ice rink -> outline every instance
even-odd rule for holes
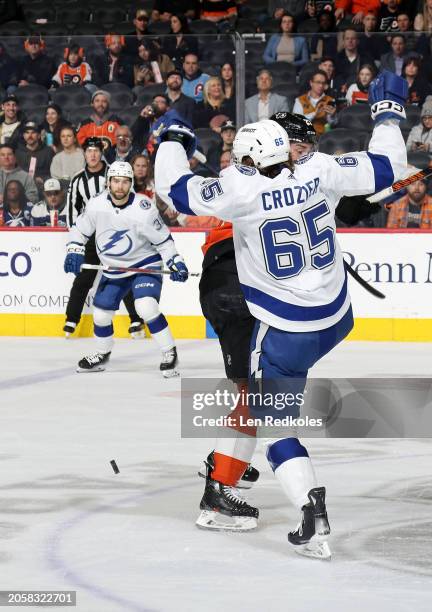
[[[299,513],[286,502],[258,444],[254,465],[261,470],[261,479],[248,498],[261,512],[260,528],[254,533],[230,534],[198,530],[194,525],[204,484],[195,474],[213,441],[180,439],[180,379],[163,380],[158,373],[159,354],[151,341],[117,341],[107,372],[95,374],[75,374],[76,360],[95,349],[92,339],[1,338],[0,485],[0,590],[75,590],[79,612],[167,611],[186,612],[388,612],[425,612],[432,609],[432,442],[428,440],[312,440],[308,445],[320,482],[327,487],[333,558],[330,563],[299,557],[288,548],[286,533],[298,523]],[[341,344],[312,371],[316,376],[430,376],[432,344],[352,343]],[[182,375],[203,377],[224,376],[218,345],[214,340],[179,341]],[[121,471],[115,476],[108,461],[115,458]]]

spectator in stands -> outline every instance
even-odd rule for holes
[[[52,78],[55,72],[55,66],[52,58],[46,55],[44,51],[45,47],[45,41],[39,36],[31,36],[24,42],[24,46],[27,56],[22,60],[20,68],[19,86],[25,86],[31,84],[38,84],[50,89]]]
[[[368,13],[372,13],[378,16],[381,4],[381,0],[335,0],[335,8],[336,6],[335,16],[337,20],[342,20],[347,14],[352,13],[352,22],[358,24],[362,23],[364,15]]]
[[[432,96],[428,96],[423,105],[421,112],[421,123],[413,127],[410,132],[406,143],[407,151],[412,152],[422,151],[428,153],[432,153]]]
[[[405,49],[405,37],[401,34],[394,34],[391,39],[391,51],[381,56],[380,65],[381,70],[386,69],[397,74],[399,76],[401,76],[404,62],[406,60]]]
[[[372,13],[367,13],[363,19],[363,24],[364,32],[359,36],[358,51],[361,56],[369,56],[374,60],[379,60],[384,53],[388,51],[389,46],[385,37],[376,35],[378,24],[377,16]]]
[[[423,0],[423,10],[416,15],[414,22],[414,30],[418,32],[423,32],[432,33],[432,0]]]
[[[19,69],[18,65],[14,59],[8,54],[3,44],[0,41],[0,87],[4,88],[9,93],[13,93],[17,86],[18,82],[19,73]]]
[[[94,79],[99,86],[109,82],[120,82],[130,87],[134,87],[133,71],[133,67],[128,55],[124,52],[125,42],[124,36],[113,34],[106,34],[105,39],[106,53],[102,56],[95,56],[94,63],[95,74]]]
[[[4,99],[1,106],[2,110],[0,117],[0,144],[10,143],[12,145],[16,145],[21,135],[21,126],[24,119],[22,112],[19,109],[19,102],[15,95],[11,94]]]
[[[271,92],[273,81],[272,76],[269,70],[264,69],[259,72],[256,80],[258,93],[246,99],[245,104],[245,122],[248,123],[259,121],[263,119],[268,119],[272,115],[277,112],[289,111],[287,97]]]
[[[219,163],[220,171],[224,170],[226,168],[231,165],[232,161],[232,153],[229,151],[223,151],[220,156]]]
[[[116,115],[110,113],[109,105],[111,97],[108,91],[98,90],[92,94],[91,104],[93,108],[93,112],[89,118],[80,123],[77,135],[79,144],[82,145],[87,138],[96,137],[102,139],[105,149],[116,144],[115,133],[116,128],[123,123]]]
[[[402,75],[407,81],[409,86],[407,104],[410,104],[418,106],[422,106],[427,96],[432,94],[432,89],[430,83],[420,74],[421,60],[419,57],[412,56],[414,57],[408,57],[403,64]]]
[[[189,19],[196,19],[198,16],[198,4],[197,0],[155,0],[151,17],[153,21],[169,21],[172,15],[175,14],[183,15]]]
[[[156,152],[156,148],[160,142],[160,137],[159,132],[162,125],[168,125],[174,123],[183,123],[191,127],[185,119],[179,115],[175,109],[170,109],[168,97],[164,94],[158,94],[153,97],[152,104],[144,107],[132,126],[133,141],[135,146],[140,150],[146,149],[150,157]]]
[[[398,30],[397,18],[399,14],[400,8],[401,0],[382,0],[382,4],[379,15],[379,31],[384,32],[393,32]]]
[[[68,124],[66,120],[63,118],[60,106],[50,101],[46,109],[45,118],[41,126],[42,130],[42,139],[45,144],[52,147],[54,152],[57,152],[60,145],[59,138],[59,132],[62,126]]]
[[[125,53],[134,60],[138,54],[138,49],[139,45],[145,38],[148,34],[148,29],[149,17],[147,11],[141,7],[137,7],[135,11],[135,16],[133,20],[133,23],[135,27],[135,31],[128,33],[125,40]]]
[[[343,49],[336,55],[336,71],[338,88],[346,91],[349,85],[355,81],[359,70],[362,65],[368,63],[373,63],[373,59],[368,55],[360,55],[358,48],[359,41],[357,33],[354,29],[348,28],[343,33]]]
[[[2,203],[4,190],[7,183],[13,180],[20,182],[23,185],[27,201],[34,203],[38,200],[38,193],[36,185],[32,177],[17,165],[14,147],[9,144],[2,144],[0,147],[0,204]]]
[[[163,43],[163,49],[172,61],[177,69],[181,69],[184,59],[187,54],[193,54],[198,55],[198,44],[196,39],[192,36],[190,36],[188,23],[186,17],[174,14],[170,18],[171,29],[170,30],[170,36],[165,37]]]
[[[233,99],[226,101],[223,91],[221,78],[212,76],[207,81],[204,86],[203,93],[203,101],[196,104],[196,108],[194,114],[194,126],[198,128],[208,127],[212,119],[216,116],[223,115],[233,120],[235,119],[235,105]]]
[[[221,77],[223,91],[226,99],[230,99],[235,97],[235,69],[233,64],[229,62],[225,62],[222,66],[220,72],[220,79]]]
[[[407,54],[418,51],[421,55],[425,52],[421,48],[422,36],[419,41],[419,35],[413,32],[413,26],[412,21],[408,13],[404,12],[400,12],[397,17],[397,31],[404,35],[406,44],[405,46]],[[426,49],[426,54],[428,53]]]
[[[233,25],[237,17],[237,6],[235,0],[201,0],[200,7],[201,5],[200,19],[208,20],[217,23],[220,29],[229,29],[231,25]]]
[[[36,122],[30,121],[24,124],[23,129],[23,143],[19,143],[16,153],[16,157],[18,165],[32,176],[38,188],[42,192],[43,183],[50,175],[50,168],[54,153],[51,147],[43,144],[41,134],[41,128]]]
[[[264,63],[269,64],[282,61],[292,64],[300,68],[309,61],[309,53],[307,44],[305,38],[301,36],[293,36],[295,29],[295,21],[293,16],[285,13],[280,20],[280,33],[272,35],[269,40],[265,49],[263,57]]]
[[[385,207],[389,209],[389,214],[387,220],[387,228],[397,229],[406,228],[432,229],[432,197],[426,194],[426,183],[423,181],[417,181],[407,187],[408,194]]]
[[[208,74],[203,73],[199,68],[198,57],[196,54],[189,53],[184,57],[183,68],[184,78],[182,88],[182,93],[183,93],[191,98],[196,102],[202,101],[203,97],[203,88],[208,79],[210,78]]]
[[[332,11],[324,10],[318,14],[318,20],[319,28],[317,33],[312,36],[311,43],[311,59],[314,60],[319,59],[324,56],[335,57],[337,53],[337,38],[335,34],[336,26],[336,20]]]
[[[347,104],[350,105],[358,103],[368,103],[368,92],[371,81],[375,78],[377,71],[374,64],[365,64],[360,68],[356,82],[349,86],[346,96]]]
[[[11,227],[26,227],[30,225],[30,219],[32,203],[28,201],[23,185],[17,180],[10,180],[7,183],[2,194],[3,210],[2,218],[3,223],[1,224]]]
[[[152,200],[155,201],[155,191],[153,175],[153,167],[149,158],[143,154],[139,154],[134,156],[130,162],[132,166],[134,174],[134,191],[137,193],[144,194]]]
[[[51,177],[58,179],[66,186],[68,185],[74,175],[82,170],[85,165],[85,160],[83,151],[79,146],[74,128],[70,125],[64,125],[59,131],[60,150],[53,158],[50,169],[50,173]]]
[[[326,88],[327,80],[326,74],[322,70],[317,70],[312,76],[310,82],[310,90],[306,93],[296,98],[293,109],[293,113],[301,114],[311,121],[318,136],[324,133],[327,124],[331,124],[335,120],[336,104],[335,99],[324,93]]]
[[[127,125],[122,125],[117,127],[115,135],[116,139],[116,146],[112,146],[105,153],[105,159],[110,166],[115,161],[124,161],[129,162],[139,151],[132,145],[132,135],[131,131]]]
[[[55,88],[66,85],[83,85],[92,93],[96,90],[96,86],[92,82],[92,70],[89,64],[84,61],[84,50],[76,43],[72,43],[65,50],[65,61],[60,64],[52,80],[52,86]]]
[[[325,91],[326,94],[334,98],[338,97],[337,96],[337,91],[335,83],[335,77],[336,73],[335,62],[330,56],[323,57],[318,65],[317,69],[323,71],[327,76],[327,83]],[[309,81],[306,88],[304,89],[309,89]]]
[[[185,119],[191,124],[193,124],[193,116],[196,106],[195,102],[189,97],[182,93],[183,76],[181,72],[177,70],[172,70],[167,75],[166,81],[167,89],[166,93],[168,97],[170,108],[174,109]]]
[[[288,13],[292,15],[297,19],[303,16],[305,5],[305,0],[269,0],[267,4],[268,10],[268,15],[272,18],[276,20],[281,19],[284,13]]]
[[[32,207],[30,217],[30,225],[40,227],[67,227],[67,211],[65,193],[62,188],[60,182],[55,178],[49,178],[44,182],[43,191],[43,199]]]
[[[209,165],[217,172],[221,169],[220,164],[220,158],[223,153],[228,153],[230,157],[233,147],[233,143],[236,133],[236,127],[233,121],[229,120],[222,123],[220,134],[221,138],[220,143],[210,148],[207,155]]]
[[[133,67],[134,79],[134,84],[144,86],[156,83],[162,83],[166,77],[167,73],[174,70],[174,64],[166,54],[161,52],[158,46],[151,40],[144,40],[140,42],[138,49],[138,55],[139,59]]]

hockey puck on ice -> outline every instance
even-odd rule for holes
[[[115,474],[118,474],[120,470],[119,469],[117,465],[115,460],[111,460],[110,463],[113,470]]]

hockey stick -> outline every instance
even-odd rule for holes
[[[344,266],[346,271],[365,289],[374,296],[381,299],[385,299],[386,296],[378,290],[373,287],[366,281],[352,268],[348,262],[344,260]]]
[[[100,270],[108,272],[129,272],[146,274],[161,275],[169,275],[173,272],[169,270],[158,270],[154,268],[146,268],[124,267],[109,266],[90,264],[82,264],[81,270]],[[202,275],[199,273],[189,273],[189,276],[194,277],[198,277]]]
[[[386,198],[403,189],[418,180],[422,180],[432,175],[432,168],[428,167],[419,171],[404,179],[397,181],[390,186],[384,189],[377,193],[367,197],[366,199],[371,203],[376,203]]]

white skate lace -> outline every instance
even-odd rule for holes
[[[174,347],[173,349],[169,349],[168,351],[163,352],[162,359],[162,363],[169,363],[173,360],[175,355],[174,351]]]
[[[224,486],[223,491],[227,498],[236,503],[242,505],[247,505],[246,501],[240,493],[238,489],[234,487]]]
[[[99,352],[97,352],[95,353],[90,355],[85,358],[90,364],[94,364],[99,362],[104,356],[105,355]]]

